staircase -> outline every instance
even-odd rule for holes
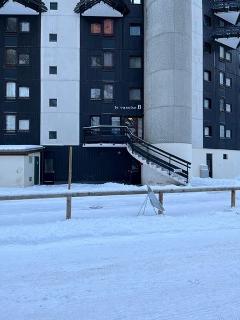
[[[125,126],[95,126],[93,127],[87,127],[83,128],[84,134],[84,141],[83,146],[103,146],[107,144],[120,145],[124,146],[133,157],[144,165],[146,165],[160,173],[163,176],[173,183],[180,185],[184,185],[188,183],[189,179],[189,172],[191,163],[187,161],[156,147],[133,134],[131,129]]]

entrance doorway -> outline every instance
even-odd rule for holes
[[[34,159],[34,183],[35,185],[39,185],[40,179],[39,180],[40,168],[40,158],[39,156],[35,156]]]

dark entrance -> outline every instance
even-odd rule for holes
[[[212,154],[207,154],[206,156],[206,160],[208,167],[209,173],[209,177],[211,177],[212,179],[213,175],[213,158]]]
[[[40,181],[39,180],[39,172],[40,160],[39,156],[35,156],[34,159],[34,184],[37,185],[38,185]]]

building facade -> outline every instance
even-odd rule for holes
[[[231,178],[240,175],[239,160],[239,92],[240,76],[238,44],[239,40],[238,19],[240,7],[236,1],[230,1],[188,0],[118,0],[88,1],[84,0],[38,1],[24,1],[0,0],[0,144],[16,150],[16,145],[41,147],[41,162],[36,156],[36,169],[28,178],[30,183],[67,182],[69,146],[73,146],[73,182],[101,182],[112,181],[130,183],[165,183],[184,178],[187,182],[189,176],[201,176],[207,164],[210,176],[217,178]],[[0,157],[11,157],[11,152],[3,153]],[[39,180],[34,175],[40,175]]]

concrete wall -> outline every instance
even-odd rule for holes
[[[39,156],[40,158],[40,153],[34,153],[26,156],[22,155],[17,156],[13,155],[0,156],[0,187],[25,187],[34,185],[34,157]],[[30,157],[33,157],[31,162]]]
[[[193,0],[192,7],[192,19],[193,23],[192,26],[192,140],[193,148],[203,148],[203,37],[202,0]]]
[[[213,156],[213,178],[222,179],[229,179],[233,178],[240,177],[240,151],[219,149],[220,150],[214,149],[193,149],[192,177],[199,177],[200,173],[200,164],[206,164],[206,154],[211,153]],[[226,154],[228,158],[227,160],[223,159],[223,154]]]
[[[191,20],[192,12],[192,0],[146,0],[145,3],[145,107],[145,139],[150,142],[160,146],[164,149],[164,144],[168,144],[168,148],[173,144],[170,152],[189,160],[189,148],[192,144],[192,69],[192,24]],[[180,144],[177,152],[175,148],[176,144]]]
[[[62,0],[58,2],[58,11],[50,10],[46,13],[42,13],[42,21],[41,42],[42,42],[41,61],[41,145],[79,145],[79,113],[80,104],[79,100],[80,84],[80,18],[78,14],[74,13],[74,8],[77,2],[74,0]],[[49,107],[49,98],[58,98],[58,107]],[[49,66],[57,66],[58,70],[58,75],[49,75]],[[49,33],[56,33],[58,38],[57,42],[49,42]],[[49,131],[57,131],[57,140],[49,140]],[[50,0],[44,1],[49,9]]]

